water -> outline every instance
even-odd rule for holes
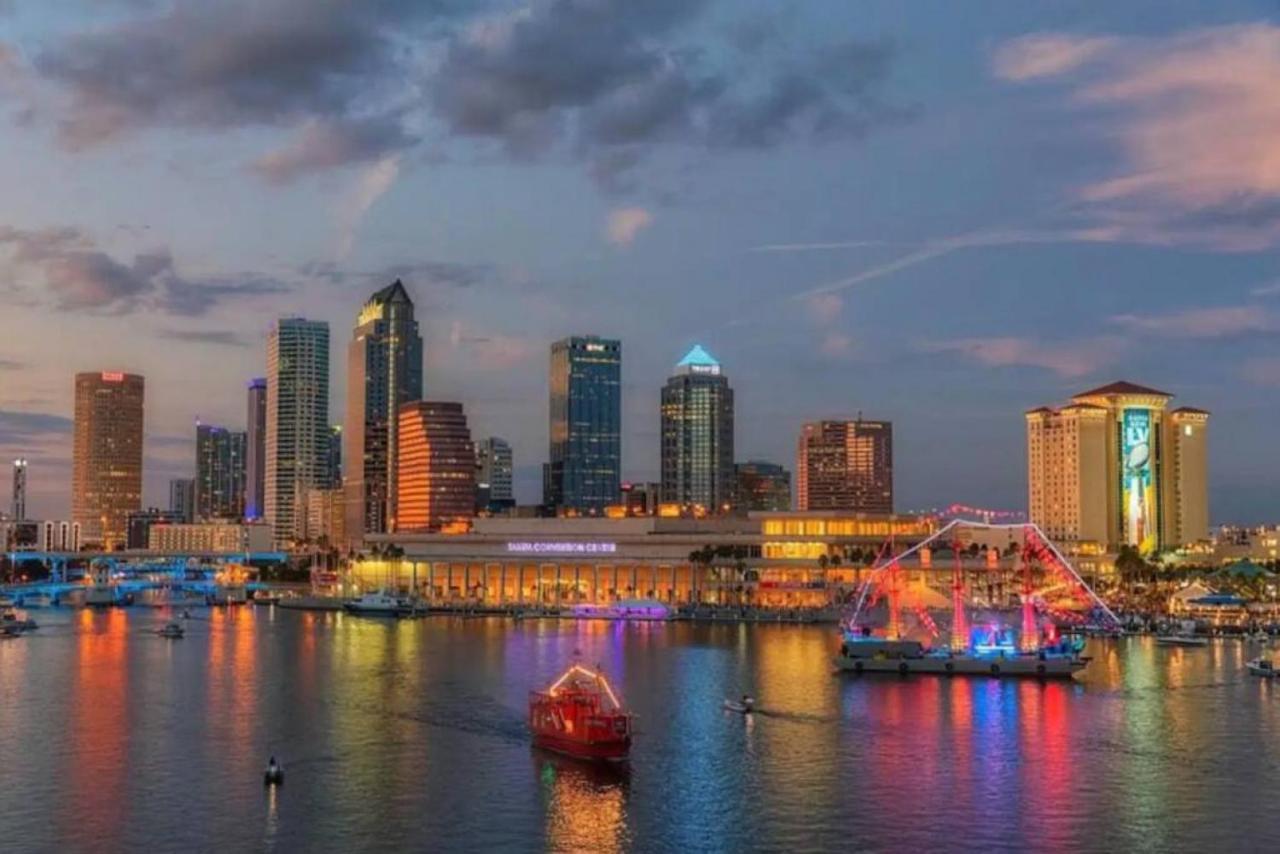
[[[434,618],[400,623],[247,607],[197,612],[183,640],[168,641],[149,634],[166,616],[149,610],[32,612],[43,625],[33,636],[0,642],[0,848],[25,851],[206,850],[329,851],[417,850],[528,851],[1277,850],[1280,831],[1273,809],[1280,779],[1280,688],[1242,670],[1257,648],[1226,640],[1205,649],[1164,649],[1140,639],[1091,646],[1096,659],[1078,684],[836,676],[829,667],[836,641],[826,628],[789,626],[645,625]],[[523,720],[528,689],[550,682],[576,651],[606,669],[640,719],[629,771],[600,771],[530,749]],[[721,711],[722,699],[746,692],[757,696],[762,713],[747,719]],[[288,777],[279,792],[264,791],[260,773],[271,752],[283,759]]]

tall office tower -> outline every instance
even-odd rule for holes
[[[244,514],[247,520],[257,520],[263,517],[265,505],[265,463],[266,441],[267,378],[254,378],[248,386],[247,431],[245,455],[245,483]]]
[[[342,485],[346,494],[346,537],[357,541],[365,534],[391,531],[395,513],[398,413],[403,404],[423,398],[423,343],[414,314],[414,305],[400,279],[373,294],[358,315],[347,357],[347,401],[342,455],[347,463]]]
[[[498,510],[514,506],[513,479],[513,458],[511,446],[503,439],[496,437],[489,437],[476,443],[476,469],[477,473],[476,494],[476,506],[478,510]]]
[[[742,512],[759,511],[789,511],[791,507],[791,475],[783,466],[763,461],[751,461],[735,465],[736,492],[735,509]]]
[[[1074,396],[1070,404],[1059,409],[1041,407],[1027,412],[1029,515],[1049,538],[1113,548],[1131,544],[1146,553],[1191,544],[1209,537],[1207,485],[1207,425],[1210,413],[1194,408],[1167,409],[1171,394],[1127,382],[1117,382]]]
[[[123,548],[127,540],[127,515],[141,508],[144,419],[144,377],[115,371],[76,374],[72,488],[72,517],[74,523],[80,523],[84,542],[97,544],[107,549]]]
[[[663,502],[696,507],[711,513],[729,512],[734,496],[734,395],[719,363],[700,346],[694,346],[676,366],[676,372],[661,391],[661,493]]]
[[[833,510],[885,514],[893,513],[893,475],[892,424],[885,421],[864,421],[860,417],[856,420],[823,421],[807,423],[803,426],[798,444],[796,505],[799,511]]]
[[[310,489],[323,486],[328,475],[330,430],[329,417],[329,328],[327,323],[287,317],[276,322],[268,341],[265,519],[272,529],[274,542],[279,546],[295,541],[305,530],[305,497]]]
[[[621,342],[592,336],[573,336],[554,343],[551,350],[550,381],[550,440],[549,461],[544,470],[544,504],[557,509],[596,515],[619,500],[621,459]]]
[[[221,519],[241,520],[244,516],[247,434],[211,425],[197,424],[195,498],[195,516],[202,521]]]
[[[14,460],[13,469],[11,514],[11,520],[18,523],[26,520],[26,489],[28,461],[22,458]]]
[[[465,524],[475,513],[475,453],[462,404],[448,402],[419,401],[405,404],[399,414],[398,485],[396,531],[434,531]]]
[[[192,478],[176,478],[169,481],[169,509],[178,518],[181,523],[189,524],[194,522],[196,517],[195,506],[195,491],[196,481]]]

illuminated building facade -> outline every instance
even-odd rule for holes
[[[893,458],[892,423],[885,421],[831,420],[803,424],[798,444],[796,471],[797,478],[796,509],[803,511],[845,511],[888,514],[893,512]]]
[[[359,312],[347,356],[347,399],[342,451],[348,465],[342,485],[346,492],[347,512],[346,530],[356,541],[365,533],[380,533],[390,531],[395,517],[396,468],[400,406],[423,398],[423,342],[415,316],[413,303],[402,282],[398,279],[372,295]]]
[[[762,511],[789,511],[791,507],[791,475],[783,466],[772,463],[759,461],[749,461],[735,465],[735,482],[736,496],[734,502],[735,509],[741,512]]]
[[[284,318],[275,323],[268,340],[265,519],[272,528],[277,544],[286,544],[296,539],[305,527],[305,496],[308,490],[326,485],[329,471],[329,328],[327,323],[296,318]]]
[[[441,604],[534,604],[564,606],[585,603],[612,603],[625,599],[656,599],[672,605],[704,605],[833,608],[867,579],[867,562],[845,559],[854,550],[866,554],[878,550],[891,535],[903,550],[928,537],[936,529],[932,518],[840,513],[765,513],[725,517],[525,518],[501,517],[477,518],[466,533],[400,533],[370,538],[371,543],[403,548],[405,558],[392,561],[369,559],[353,564],[353,577],[360,586],[410,589]],[[732,551],[737,557],[711,555],[720,546],[722,555]]]
[[[1210,413],[1194,408],[1169,409],[1171,394],[1127,382],[1116,382],[1075,396],[1070,404],[1059,409],[1042,407],[1026,412],[1029,516],[1050,538],[1114,549],[1124,545],[1135,546],[1145,553],[1193,544],[1209,538],[1207,487],[1207,426]]]
[[[274,533],[268,524],[258,523],[249,524],[226,522],[188,524],[154,524],[149,528],[148,550],[173,553],[222,553],[227,554],[265,552],[271,550]]]
[[[544,470],[544,504],[553,508],[584,514],[601,514],[606,507],[617,503],[620,489],[621,451],[621,341],[590,336],[573,336],[554,343],[551,350],[550,387],[549,461]]]
[[[79,524],[84,542],[110,549],[122,548],[127,541],[127,514],[141,509],[145,383],[143,376],[117,372],[78,373],[75,378],[75,410],[73,434],[72,521]]]
[[[734,491],[734,403],[733,392],[718,362],[700,346],[694,346],[677,365],[676,374],[669,379],[661,393],[661,491],[663,503],[700,508],[710,513],[726,512],[731,508]]]
[[[510,444],[500,437],[488,437],[476,443],[476,507],[478,511],[498,512],[514,506],[513,475],[513,456]]]
[[[196,448],[195,517],[204,521],[218,519],[241,519],[244,515],[247,437],[245,433],[205,424],[197,424]]]
[[[418,401],[401,406],[399,421],[398,494],[396,531],[435,531],[466,523],[475,513],[475,455],[463,407],[460,403],[428,401]]]
[[[177,513],[170,510],[162,510],[155,507],[129,514],[127,524],[127,548],[131,550],[144,550],[149,548],[151,526],[159,524],[164,525],[184,524],[185,520]]]
[[[245,458],[245,484],[244,515],[246,519],[257,520],[263,518],[265,505],[265,479],[267,384],[266,378],[256,378],[249,383],[247,397],[247,428]]]

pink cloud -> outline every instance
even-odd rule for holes
[[[1244,379],[1258,386],[1271,387],[1280,387],[1280,358],[1258,358],[1248,360],[1241,366],[1240,373]]]
[[[653,218],[650,212],[643,208],[631,207],[616,209],[610,212],[606,226],[606,235],[609,241],[615,245],[623,247],[630,246],[641,231],[649,227]]]
[[[1158,243],[1185,243],[1229,250],[1258,250],[1280,242],[1280,25],[1256,23],[1193,30],[1165,38],[1084,38],[1063,34],[1038,34],[1011,41],[997,50],[992,70],[1001,78],[1018,81],[1068,75],[1076,105],[1106,110],[1112,137],[1118,141],[1121,166],[1114,174],[1080,188],[1079,194],[1103,227],[1119,239]]]
[[[1163,315],[1118,315],[1110,318],[1110,322],[1134,331],[1151,334],[1199,338],[1216,338],[1249,333],[1280,331],[1280,319],[1269,312],[1253,306],[1241,305],[1192,309]]]
[[[1033,33],[1012,40],[1001,46],[993,55],[993,71],[1000,78],[1013,81],[1023,81],[1043,77],[1054,76],[1075,70],[1117,46],[1118,39],[1106,37],[1089,37],[1058,33]]]
[[[832,358],[841,358],[847,356],[852,352],[853,346],[852,338],[839,332],[829,332],[823,337],[820,347],[821,352],[825,355]]]
[[[1088,375],[1113,362],[1120,354],[1121,343],[1117,339],[1101,338],[1070,344],[1049,344],[1034,339],[1010,337],[960,339],[929,344],[925,349],[931,352],[960,354],[986,366],[995,367],[1027,366],[1044,369],[1066,378],[1077,378]]]

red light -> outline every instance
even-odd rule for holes
[[[120,372],[101,372],[101,380],[104,382],[110,382],[114,383],[118,382],[122,382],[124,378],[124,374]]]

